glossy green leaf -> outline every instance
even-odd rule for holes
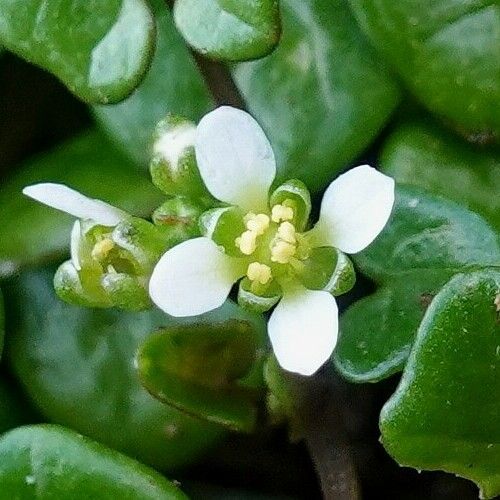
[[[26,402],[21,400],[20,394],[16,391],[17,387],[14,387],[6,378],[2,377],[0,379],[0,434],[15,427],[29,422],[32,416],[31,408],[29,408]]]
[[[402,370],[405,364],[417,330],[426,310],[433,298],[452,275],[449,271],[436,269],[408,273],[404,277],[390,279],[373,294],[356,302],[341,316],[340,327],[340,335],[333,357],[336,367],[345,378],[355,383],[376,382]]]
[[[257,400],[255,391],[250,391],[251,387],[242,383],[242,379],[249,375],[253,368],[262,379],[262,365],[267,336],[264,329],[256,329],[253,324],[245,320],[230,320],[222,323],[191,325],[163,329],[149,337],[140,347],[136,363],[142,382],[149,392],[162,401],[188,413],[225,426],[231,429],[248,432],[254,429],[257,417]]]
[[[241,61],[260,58],[271,52],[278,42],[280,35],[280,21],[278,0],[177,0],[174,9],[175,22],[179,30],[188,43],[199,52],[212,58],[233,61]]]
[[[391,219],[380,235],[367,249],[352,258],[365,274],[378,281],[382,281],[392,277],[402,276],[409,272],[429,270],[448,270],[454,272],[459,272],[465,269],[499,264],[500,258],[500,236],[482,217],[451,201],[431,195],[418,188],[402,185],[397,187],[395,207]]]
[[[301,179],[313,192],[322,189],[370,143],[387,120],[399,99],[398,89],[362,35],[347,5],[341,0],[282,0],[283,35],[279,45],[273,54],[261,60],[237,65],[234,71],[236,81],[246,100],[249,109],[266,131],[277,157],[278,169],[277,182],[284,182],[291,178]]]
[[[154,49],[155,26],[153,17],[146,0],[45,0],[0,0],[0,43],[23,58],[53,73],[74,93],[82,99],[91,103],[117,102],[129,95],[140,82],[149,67]]]
[[[156,50],[151,67],[142,83],[131,96],[118,105],[98,106],[94,108],[95,115],[112,138],[127,154],[131,159],[147,168],[149,164],[152,146],[153,134],[157,123],[170,113],[181,116],[197,122],[212,106],[211,97],[182,38],[176,30],[164,0],[155,0],[151,2],[156,14],[157,32]]]
[[[480,216],[451,201],[433,196],[417,188],[403,185],[397,187],[396,205],[390,221],[379,237],[363,252],[352,257],[365,274],[376,280],[381,285],[376,293],[352,305],[341,318],[340,336],[333,358],[336,367],[346,378],[356,382],[376,382],[401,370],[404,366],[418,327],[427,307],[436,293],[455,274],[468,269],[475,269],[500,263],[500,243],[498,233]]]
[[[18,428],[0,438],[0,482],[2,486],[1,494],[5,498],[57,500],[84,498],[99,500],[112,500],[118,498],[130,500],[187,500],[186,496],[174,485],[157,472],[132,459],[82,436],[71,430],[56,425],[39,425]]]
[[[6,348],[6,357],[31,400],[49,421],[70,427],[96,440],[160,469],[170,469],[193,461],[220,439],[222,431],[220,427],[190,417],[157,401],[142,388],[133,365],[135,353],[141,342],[155,329],[178,322],[158,311],[139,313],[126,313],[122,311],[85,309],[67,305],[58,299],[52,291],[52,271],[38,271],[24,274],[4,287],[9,313],[9,342]],[[223,308],[213,313],[190,320],[217,322],[241,317],[238,306],[228,302]]]
[[[3,299],[3,295],[0,289],[0,360],[2,356],[4,342],[5,318]]]
[[[431,110],[448,120],[473,140],[483,141],[494,138],[500,139],[500,79],[500,58],[498,52],[500,33],[500,4],[487,0],[448,0],[442,1],[424,0],[349,0],[361,26],[376,46],[399,73],[413,93]]]
[[[499,350],[500,330],[498,303],[500,288],[500,268],[455,276],[441,291],[430,306],[422,323],[398,389],[382,410],[380,424],[383,445],[399,463],[420,469],[443,470],[474,480],[481,488],[483,497],[490,498],[500,494],[500,430],[499,421],[500,409],[498,396],[500,392],[500,354]]]
[[[92,131],[84,134],[53,151],[29,161],[9,180],[0,187],[0,217],[2,221],[0,228],[0,275],[10,274],[20,267],[59,258],[69,249],[70,233],[74,218],[29,199],[20,193],[24,186],[38,182],[58,182],[66,184],[89,196],[101,199],[126,210],[135,215],[148,216],[161,201],[162,194],[152,186],[147,176],[141,173],[98,132]]]
[[[498,193],[500,182],[500,158],[497,150],[474,147],[432,124],[421,122],[411,122],[400,127],[386,140],[380,160],[383,171],[395,178],[397,182],[419,186],[431,192],[451,199],[482,215],[500,232],[500,197]]]

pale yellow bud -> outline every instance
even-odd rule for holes
[[[266,285],[270,281],[272,277],[272,272],[270,267],[264,264],[258,262],[254,262],[249,265],[247,271],[247,276],[251,282],[256,281],[262,285]]]
[[[106,258],[109,253],[115,246],[114,242],[109,238],[105,238],[95,244],[92,250],[91,254],[94,259],[99,260]]]
[[[281,204],[277,204],[272,207],[272,212],[271,217],[274,222],[278,223],[282,221],[288,221],[293,220],[294,216],[294,212],[292,208]]]
[[[243,254],[247,255],[251,255],[256,249],[257,244],[256,243],[257,234],[252,231],[244,231],[240,237],[236,238],[235,242],[236,246],[240,249]]]

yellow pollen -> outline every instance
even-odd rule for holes
[[[236,246],[240,249],[243,254],[247,255],[251,255],[256,249],[257,243],[256,244],[257,233],[249,230],[242,233],[240,237],[236,238],[235,242]]]
[[[92,250],[91,254],[94,259],[99,260],[106,258],[109,253],[115,246],[114,242],[109,238],[105,238],[95,244]]]
[[[282,240],[278,240],[271,249],[271,261],[283,264],[290,262],[290,260],[295,254],[296,250],[296,246],[292,244]]]
[[[272,276],[271,268],[267,265],[256,262],[252,262],[248,267],[247,272],[247,276],[251,282],[255,282],[255,281],[261,284],[261,285],[265,285],[271,280]]]
[[[274,222],[278,223],[284,221],[288,221],[293,220],[294,216],[294,212],[292,208],[283,204],[277,204],[272,207],[272,212],[271,217]]]
[[[296,244],[296,234],[295,227],[289,222],[284,222],[280,224],[277,232],[279,239],[292,244]]]
[[[268,228],[270,223],[270,219],[268,215],[260,213],[256,215],[252,213],[248,213],[244,220],[246,224],[247,229],[255,233],[259,236],[263,234]]]

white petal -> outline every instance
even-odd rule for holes
[[[337,342],[338,328],[338,310],[334,297],[327,292],[301,289],[293,293],[285,293],[281,301],[273,312],[268,324],[268,330],[273,349],[279,363],[285,370],[308,376],[314,374],[330,357]]]
[[[79,258],[79,254],[81,237],[81,225],[79,220],[76,220],[73,226],[71,233],[70,248],[71,258],[73,265],[77,271],[81,271],[81,266]]]
[[[259,125],[248,113],[232,107],[223,106],[204,116],[197,128],[195,144],[196,158],[200,172],[206,186],[213,196],[220,200],[247,210],[261,211],[267,207],[268,192],[276,173],[276,167],[274,155],[270,143]]]
[[[42,183],[28,186],[23,189],[24,194],[44,204],[62,211],[81,219],[90,219],[104,226],[114,226],[129,215],[127,213],[100,200],[93,199],[89,198],[74,190],[62,184],[48,183]]]
[[[313,232],[318,236],[320,245],[328,245],[333,246],[347,253],[356,253],[364,249],[375,239],[385,226],[390,216],[394,203],[395,196],[394,192],[395,184],[392,178],[381,173],[366,164],[355,168],[342,175],[330,184],[323,197],[319,221]]]
[[[230,257],[223,253],[213,241],[207,238],[202,237],[186,241],[172,248],[164,254],[154,269],[149,286],[149,292],[152,300],[158,307],[168,314],[178,317],[182,317],[198,315],[220,307],[226,299],[234,282],[246,272],[236,258]]]

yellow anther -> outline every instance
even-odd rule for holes
[[[281,204],[273,205],[271,217],[274,222],[278,223],[284,221],[288,221],[293,220],[294,216],[294,212],[292,208],[288,206]]]
[[[296,250],[296,246],[283,240],[279,240],[272,246],[271,251],[271,261],[279,263],[284,264],[288,263],[295,254]]]
[[[279,239],[292,244],[296,244],[296,234],[295,227],[289,222],[282,222],[279,227],[277,232]]]
[[[240,237],[236,238],[235,242],[236,246],[240,249],[243,254],[247,255],[251,255],[256,249],[257,244],[256,243],[257,234],[252,231],[244,231]]]
[[[256,262],[252,262],[248,267],[247,272],[247,276],[251,282],[255,282],[255,281],[261,284],[261,285],[265,285],[271,280],[272,276],[271,268],[267,265]]]
[[[260,213],[256,215],[254,214],[249,214],[245,217],[245,221],[247,229],[255,233],[260,236],[268,229],[270,223],[270,219],[268,215]]]
[[[92,250],[91,254],[94,259],[99,260],[106,258],[109,253],[115,246],[114,242],[109,238],[104,238],[95,244]]]

